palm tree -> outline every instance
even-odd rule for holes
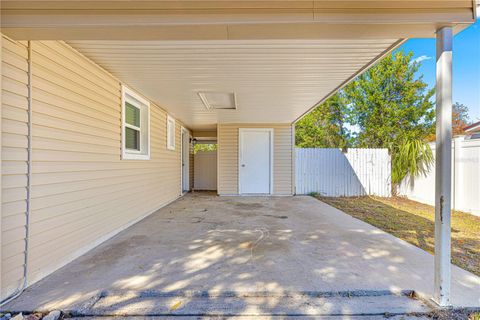
[[[396,153],[392,155],[392,184],[394,189],[393,191],[394,195],[398,186],[407,175],[412,178],[421,175],[425,175],[434,161],[433,153],[429,145],[425,140],[419,139],[409,139],[403,141],[394,152]]]

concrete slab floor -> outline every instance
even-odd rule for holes
[[[149,290],[157,292],[205,291],[212,292],[269,292],[277,295],[287,292],[315,291],[319,292],[361,290],[413,290],[425,297],[430,297],[433,291],[433,256],[409,244],[311,197],[219,197],[206,193],[196,193],[187,195],[153,214],[27,289],[21,296],[2,308],[8,310],[68,309],[76,304],[84,303],[104,290],[115,292]],[[480,307],[480,278],[456,266],[452,266],[452,301],[455,306]]]
[[[379,320],[429,320],[432,318],[425,316],[411,316],[401,315],[388,317],[382,316],[341,316],[343,317],[335,316],[297,316],[293,317],[277,316],[242,316],[228,317],[229,320],[279,320],[286,319],[309,320],[317,320],[315,319],[324,320]],[[214,317],[206,316],[199,317],[197,316],[182,317],[184,316],[161,317],[137,316],[135,317],[128,317],[128,320],[164,320],[168,319],[183,320],[221,320],[225,319],[224,317],[212,316]],[[119,317],[82,317],[80,318],[68,318],[72,320],[119,320]]]

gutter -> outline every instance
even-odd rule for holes
[[[25,229],[25,238],[24,261],[23,281],[21,286],[15,290],[15,292],[0,302],[0,306],[1,306],[13,300],[22,294],[28,285],[28,277],[29,247],[30,225],[31,197],[32,167],[32,86],[32,52],[31,41],[28,41],[28,81],[27,88],[28,86],[28,121],[27,128],[28,126],[27,143],[27,184],[26,188],[27,190],[26,196]]]
[[[474,123],[466,127],[465,130],[466,133],[475,133],[479,128],[480,130],[480,121],[475,123]]]

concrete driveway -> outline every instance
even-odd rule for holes
[[[243,297],[243,310],[248,297],[258,302],[259,296],[266,298],[273,296],[292,297],[291,293],[302,293],[298,298],[311,307],[313,296],[328,299],[333,291],[341,295],[365,296],[373,302],[358,302],[365,307],[369,303],[386,304],[383,293],[413,290],[428,299],[433,290],[433,256],[374,227],[352,217],[311,197],[219,197],[206,193],[194,193],[185,196],[133,226],[29,288],[17,299],[4,308],[10,310],[71,309],[76,305],[88,306],[109,294],[121,300],[130,295],[138,296],[141,291],[144,297],[156,297],[148,302],[151,309],[155,303],[165,303],[175,310],[175,299],[179,297],[205,297],[205,293],[227,293],[222,299]],[[453,265],[453,303],[457,306],[480,307],[480,278]],[[386,299],[395,305],[396,296]],[[326,305],[336,305],[330,301]],[[169,301],[159,302],[162,298]]]

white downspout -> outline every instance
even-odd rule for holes
[[[28,277],[29,247],[30,225],[31,195],[32,155],[32,52],[31,41],[28,41],[28,117],[28,121],[27,128],[28,126],[27,141],[27,175],[26,196],[25,231],[24,267],[23,278],[23,283],[13,294],[0,302],[0,306],[5,304],[20,296],[28,285]]]

